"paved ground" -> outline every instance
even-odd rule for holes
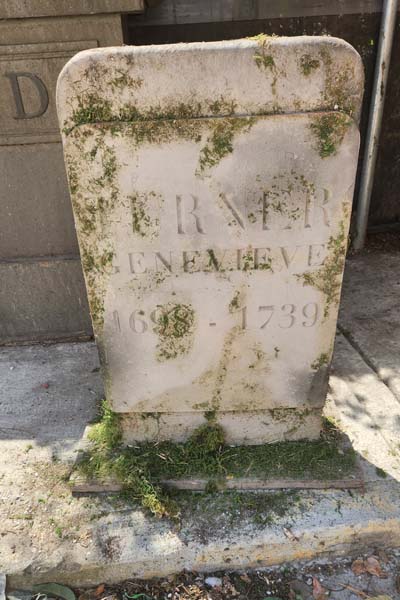
[[[103,395],[95,346],[91,343],[5,348],[0,351],[0,439],[1,464],[0,483],[0,570],[9,574],[9,583],[28,586],[32,581],[55,580],[80,585],[97,583],[102,580],[118,581],[128,577],[162,575],[188,568],[199,570],[268,566],[288,560],[305,560],[316,557],[354,555],[363,550],[400,546],[400,360],[400,315],[398,308],[400,277],[399,253],[383,254],[378,252],[351,258],[348,263],[327,413],[339,421],[363,460],[367,477],[365,495],[340,491],[302,492],[286,499],[287,511],[263,525],[255,522],[253,514],[236,505],[222,506],[210,499],[208,509],[188,502],[179,528],[167,522],[149,518],[114,498],[72,498],[67,481],[69,472],[67,461],[72,461],[86,425],[95,415],[97,403]]]

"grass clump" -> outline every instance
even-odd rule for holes
[[[88,436],[90,441],[99,449],[105,449],[109,450],[118,447],[122,440],[122,435],[120,425],[120,418],[118,414],[112,411],[107,401],[103,400],[101,405],[100,414],[100,418],[98,422],[94,424]]]
[[[239,477],[278,478],[292,478],[333,479],[350,474],[355,467],[355,453],[351,450],[338,448],[338,437],[330,431],[315,442],[300,441],[250,446],[230,446],[226,444],[223,428],[209,415],[206,423],[197,428],[185,443],[162,442],[158,443],[142,443],[132,447],[123,447],[119,416],[112,411],[107,403],[103,401],[101,421],[94,426],[90,435],[92,446],[78,466],[79,470],[88,478],[101,480],[108,479],[116,480],[122,484],[125,498],[138,503],[158,517],[166,516],[177,518],[180,512],[175,499],[178,495],[172,495],[163,488],[162,481],[173,479],[204,478],[208,480],[207,492],[212,493],[221,487],[219,483],[227,478]]]
[[[136,501],[155,515],[161,517],[165,515],[172,516],[177,516],[177,511],[173,503],[151,479],[151,475],[147,468],[147,463],[129,449],[122,446],[122,434],[119,415],[111,410],[108,402],[104,400],[101,407],[101,418],[93,427],[89,435],[92,445],[78,465],[78,470],[87,477],[101,480],[106,478],[115,479],[121,482],[124,488],[123,495],[128,499]]]

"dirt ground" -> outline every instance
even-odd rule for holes
[[[183,573],[163,579],[146,581],[134,580],[125,581],[117,585],[108,586],[100,583],[96,588],[75,591],[78,600],[263,600],[322,600],[326,598],[345,600],[362,599],[396,600],[400,598],[400,550],[380,550],[377,554],[343,559],[303,565],[293,565],[272,569],[241,572],[221,572],[206,574],[191,572]]]

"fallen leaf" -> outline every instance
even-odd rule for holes
[[[381,578],[386,576],[387,575],[383,572],[379,562],[375,557],[371,556],[366,559],[365,563],[366,567],[366,571],[370,574]]]
[[[366,572],[366,568],[365,561],[361,559],[357,559],[352,563],[351,568],[352,572],[357,576],[358,576],[365,573]]]
[[[96,589],[95,591],[95,595],[96,597],[100,597],[104,592],[105,588],[105,586],[104,584],[100,584]]]
[[[33,586],[33,592],[44,594],[50,597],[55,597],[60,598],[63,600],[76,600],[74,592],[69,588],[63,585],[55,583],[46,583],[42,584],[38,584]]]
[[[312,600],[312,593],[310,588],[307,584],[300,580],[293,580],[289,582],[290,589],[290,593],[289,600]]]
[[[326,600],[326,591],[321,584],[317,578],[313,577],[313,596],[314,600]]]

